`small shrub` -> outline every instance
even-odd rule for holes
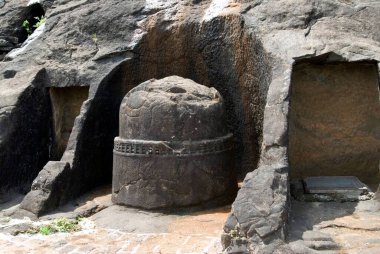
[[[41,25],[45,23],[47,18],[44,16],[40,16],[42,17],[33,17],[38,21],[33,27],[37,28],[41,26]]]
[[[81,219],[82,218],[78,217],[74,220],[72,220],[64,218],[57,219],[52,222],[49,224],[41,225],[40,227],[34,228],[29,229],[26,233],[34,234],[39,233],[43,235],[48,235],[59,232],[66,233],[74,232],[80,230],[80,227],[78,223]]]
[[[50,225],[45,225],[47,226],[42,226],[40,227],[38,232],[43,235],[50,235],[53,231]]]
[[[28,20],[24,20],[22,24],[22,26],[26,31],[28,34],[29,36],[31,33],[30,24]]]
[[[79,216],[74,219],[59,218],[47,224],[45,224],[38,226],[30,226],[28,229],[24,230],[17,231],[14,235],[25,233],[30,234],[35,234],[39,233],[46,236],[49,235],[60,232],[67,233],[78,231],[81,229],[79,223],[82,219],[83,218]]]
[[[79,220],[69,220],[65,218],[61,218],[53,222],[53,225],[54,229],[58,232],[72,232],[77,231],[81,228],[80,227],[78,224]]]
[[[232,229],[234,230],[230,230],[229,234],[232,239],[239,239],[240,238],[239,231],[236,229]]]
[[[92,35],[92,40],[96,45],[98,40],[97,38],[97,35],[98,34],[94,33]]]
[[[30,22],[28,20],[24,20],[22,24],[22,26],[26,31],[28,34],[28,35],[32,34],[32,33],[35,29],[39,27],[46,22],[47,18],[44,16],[40,16],[42,17],[35,17],[33,18],[37,20],[37,23],[33,25],[33,30],[30,26]]]

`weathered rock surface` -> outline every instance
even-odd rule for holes
[[[144,211],[114,205],[88,218],[83,218],[79,223],[81,230],[77,232],[65,233],[59,233],[47,235],[36,234],[32,235],[21,232],[28,229],[32,226],[38,227],[47,223],[53,223],[44,216],[35,222],[25,219],[15,219],[0,217],[0,238],[1,252],[8,253],[43,253],[56,252],[60,253],[79,252],[88,254],[92,252],[117,253],[174,253],[178,252],[183,253],[222,253],[219,237],[223,224],[231,208],[227,207],[199,212],[184,212],[174,215]],[[97,197],[100,207],[111,203],[111,195]],[[71,217],[71,212],[58,214],[56,218]],[[80,210],[88,204],[80,204],[76,209]],[[14,236],[8,233],[20,233]]]
[[[49,211],[59,206],[60,205],[65,204],[68,190],[67,191],[68,181],[68,176],[70,168],[69,163],[65,162],[55,162],[51,161],[41,170],[36,178],[33,182],[31,187],[31,191],[27,194],[23,200],[20,205],[20,209],[24,209],[37,215],[38,216],[45,212]]]
[[[250,239],[252,244],[251,249],[256,250],[267,244],[270,244],[273,239],[285,239],[286,231],[286,226],[288,214],[288,189],[287,168],[283,166],[277,165],[277,167],[260,167],[253,172],[248,174],[233,204],[230,216],[225,225],[224,230],[227,234],[232,230],[237,229]],[[278,242],[272,243],[277,246]]]
[[[371,62],[378,65],[380,59],[379,2],[374,0],[331,1],[327,0],[273,1],[249,0],[229,1],[104,1],[74,1],[56,0],[52,6],[46,10],[47,21],[40,34],[19,50],[7,56],[7,61],[0,62],[0,126],[10,126],[0,128],[0,148],[10,159],[5,166],[1,165],[2,189],[22,185],[27,186],[49,159],[48,152],[36,154],[35,141],[31,142],[33,149],[25,149],[15,155],[12,143],[19,147],[13,136],[24,142],[28,140],[49,140],[49,135],[41,139],[42,133],[49,133],[49,128],[41,128],[40,124],[49,126],[51,121],[40,113],[23,114],[18,99],[33,87],[33,81],[42,70],[46,75],[38,80],[39,87],[90,86],[89,96],[75,121],[66,150],[61,160],[71,163],[71,170],[68,177],[71,184],[69,196],[74,196],[111,179],[113,138],[118,134],[118,109],[124,94],[140,83],[150,79],[178,75],[208,86],[214,86],[222,95],[226,102],[229,129],[233,131],[238,143],[237,169],[243,175],[258,168],[262,169],[246,177],[246,183],[260,183],[263,178],[269,183],[276,179],[287,179],[288,167],[288,120],[292,67],[295,62],[351,62],[358,61]],[[287,224],[283,217],[289,204],[281,184],[261,188],[242,188],[233,207],[237,209],[237,215],[232,214],[238,221],[242,212],[238,206],[247,208],[244,218],[245,230],[250,229],[252,243],[265,242],[260,248],[265,249],[265,245],[279,246],[278,238],[283,238],[282,234],[273,233],[274,239],[265,237],[273,232],[283,232],[277,226]],[[273,192],[280,202],[283,213],[269,205],[261,205],[260,215],[243,202],[259,200]],[[21,1],[0,1],[0,12],[9,14],[0,16],[1,24],[12,24],[8,21],[18,16],[9,11]],[[277,223],[269,223],[274,229],[265,228],[248,218],[270,218]],[[46,109],[44,100],[35,99],[27,109],[36,109],[38,105]],[[21,117],[20,125],[11,125],[18,116],[37,115],[33,119]],[[12,167],[15,160],[24,160],[27,167]],[[43,141],[41,147],[49,147],[49,141]],[[4,163],[4,155],[0,155],[0,162]],[[270,169],[266,174],[262,168]],[[27,159],[35,158],[37,163]],[[277,168],[284,168],[280,174]],[[7,39],[6,45],[13,42]]]
[[[225,107],[223,98],[216,89],[207,87],[196,83],[194,81],[176,76],[173,76],[158,80],[150,80],[143,83],[131,90],[124,98],[120,107],[120,138],[141,140],[166,141],[196,141],[207,140],[222,137],[228,134],[228,130],[225,121]]]
[[[0,1],[0,16],[2,21],[0,25],[0,61],[4,58],[5,54],[18,47],[27,39],[28,35],[26,29],[22,27],[24,21],[28,21],[30,30],[35,30],[35,25],[38,21],[36,17],[40,18],[45,14],[45,9],[49,8],[52,4],[53,0],[29,1],[15,0],[13,1]]]
[[[163,79],[146,81],[130,91],[123,100],[120,107],[120,134],[115,140],[113,167],[113,203],[149,209],[158,208],[169,208],[205,204],[213,201],[213,205],[230,203],[236,194],[237,184],[233,162],[233,135],[226,129],[224,101],[218,91],[198,84],[190,80],[175,76],[171,76]]]
[[[300,202],[292,199],[292,212],[289,222],[289,234],[288,238],[289,244],[294,253],[358,253],[362,252],[369,253],[377,253],[373,250],[378,250],[380,246],[378,241],[380,233],[379,221],[379,203],[373,200],[369,201],[349,202],[342,203],[340,202]]]
[[[26,192],[30,189],[30,184],[49,159],[50,155],[49,149],[51,142],[49,137],[51,113],[49,103],[49,96],[46,90],[40,83],[43,74],[41,71],[37,76],[31,79],[24,79],[25,84],[19,85],[17,79],[13,79],[3,85],[1,91],[3,96],[0,102],[0,187],[0,192],[5,192],[10,188],[15,188],[19,191]]]

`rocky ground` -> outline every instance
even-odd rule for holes
[[[291,217],[289,226],[290,232],[289,238],[292,249],[297,253],[345,253],[349,254],[360,253],[362,254],[366,253],[371,254],[380,253],[380,206],[378,202],[374,200],[355,202],[347,202],[343,203],[331,202],[301,202],[293,200],[292,205]]]
[[[78,201],[77,206],[69,205],[56,212],[43,217],[36,223],[26,218],[18,219],[10,219],[6,214],[15,207],[8,203],[9,209],[4,209],[6,205],[2,205],[0,225],[0,253],[78,253],[214,253],[222,253],[220,238],[223,226],[231,207],[226,207],[199,212],[181,211],[174,215],[148,212],[112,205],[108,187],[94,192]],[[79,215],[87,215],[94,214],[80,221],[81,231],[69,233],[57,233],[48,235],[36,234],[24,234],[12,235],[32,225],[36,225],[62,217],[74,218]]]
[[[42,217],[37,221],[33,221],[27,218],[11,219],[9,215],[22,197],[12,196],[12,201],[5,202],[0,205],[0,253],[38,254],[43,253],[155,253],[222,253],[220,237],[224,223],[231,207],[225,207],[200,211],[181,210],[171,214],[149,212],[113,205],[110,199],[110,186],[106,186],[83,196],[74,203],[68,205],[48,215]],[[368,201],[339,203],[333,202],[301,202],[293,200],[289,228],[289,240],[291,249],[296,253],[380,253],[380,204],[372,199]],[[40,233],[32,234],[19,233],[33,226],[42,225],[63,217],[74,218],[80,216],[85,217],[78,224],[82,227],[79,231],[68,233],[57,233],[46,235]]]

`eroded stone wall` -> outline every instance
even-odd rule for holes
[[[294,66],[292,80],[289,131],[289,157],[291,169],[290,173],[292,178],[298,178],[308,176],[354,175],[366,183],[378,183],[380,179],[379,167],[380,155],[380,114],[378,70],[376,64],[368,63],[347,63],[325,64],[302,63]]]

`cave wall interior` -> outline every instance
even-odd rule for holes
[[[312,63],[301,63],[294,66],[292,77],[291,99],[289,121],[289,149],[290,177],[294,180],[309,176],[355,176],[368,185],[377,187],[380,181],[379,162],[380,154],[380,114],[379,91],[379,80],[376,62],[365,62],[339,63],[324,64]]]

